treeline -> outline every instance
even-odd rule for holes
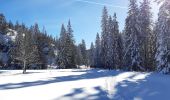
[[[97,33],[95,42],[90,44],[92,45],[88,51],[86,48],[86,44],[83,39],[81,44],[76,45],[70,20],[68,22],[67,27],[63,24],[61,28],[60,36],[54,38],[46,33],[44,28],[41,32],[37,24],[36,24],[28,28],[23,24],[16,23],[14,26],[11,22],[6,22],[5,18],[1,13],[0,18],[0,31],[1,35],[6,35],[10,29],[14,30],[18,33],[16,36],[15,41],[9,42],[4,46],[3,42],[1,43],[1,52],[5,52],[10,58],[5,62],[1,63],[1,66],[19,66],[19,68],[24,68],[26,71],[26,68],[42,69],[46,69],[50,65],[58,66],[56,68],[77,68],[82,65],[89,66],[96,68],[112,69],[116,69],[134,71],[158,71],[164,73],[170,73],[170,0],[162,0],[164,1],[155,0],[161,4],[158,15],[158,19],[155,23],[152,19],[152,15],[151,8],[149,0],[144,0],[139,4],[137,0],[129,0],[128,15],[125,21],[125,26],[122,32],[119,29],[119,24],[116,13],[113,15],[109,15],[106,7],[105,6],[102,13],[101,28],[101,34]]]
[[[158,71],[164,73],[170,73],[170,2],[169,0],[159,1],[160,0],[156,1],[162,4],[160,8],[158,16],[158,20],[155,22],[153,22],[151,9],[150,2],[149,0],[143,0],[139,6],[137,0],[129,0],[128,15],[125,21],[125,29],[121,32],[119,31],[119,27],[117,19],[116,14],[113,15],[113,17],[109,15],[106,7],[104,7],[102,16],[101,25],[102,30],[101,35],[97,34],[96,38],[95,45],[93,43],[91,44],[90,55],[90,65],[96,68],[117,69],[127,70],[132,71]]]
[[[4,15],[2,14],[0,14],[0,36],[2,41],[0,43],[0,63],[1,69],[20,69],[24,68],[24,70],[29,69],[46,69],[48,65],[49,65],[55,64],[56,61],[54,60],[56,59],[55,52],[57,50],[56,45],[56,41],[52,36],[48,35],[44,27],[42,31],[40,31],[38,24],[28,27],[23,23],[21,24],[17,22],[14,25],[11,21],[7,22]],[[5,59],[4,57],[5,55]]]
[[[48,35],[45,29],[40,30],[39,26],[36,22],[33,26],[28,27],[23,23],[16,22],[16,24],[14,24],[10,21],[8,22],[3,14],[0,14],[0,39],[1,37],[0,46],[0,69],[23,69],[23,73],[25,73],[27,68],[28,69],[37,69],[58,68],[78,68],[78,66],[83,65],[87,65],[88,63],[88,59],[86,45],[84,40],[78,45],[76,45],[70,20],[69,19],[68,24],[66,28],[63,23],[60,34],[59,38],[55,36],[55,38],[50,35]]]

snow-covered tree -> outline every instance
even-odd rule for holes
[[[60,35],[59,42],[59,46],[58,50],[59,48],[58,59],[58,64],[60,68],[66,68],[66,52],[65,54],[66,50],[65,44],[66,42],[66,30],[64,24],[62,24]]]
[[[39,68],[43,69],[47,68],[45,64],[46,64],[45,57],[43,53],[44,44],[45,46],[47,43],[45,37],[44,39],[42,35],[44,34],[42,32],[41,34],[39,27],[37,23],[35,23],[34,26],[32,26],[31,25],[30,30],[32,34],[32,38],[33,36],[34,42],[33,40],[34,43],[37,47],[38,51],[37,55],[39,58],[39,63],[41,67]]]
[[[94,65],[96,66],[93,66],[98,68],[101,67],[101,42],[100,38],[99,33],[97,33],[95,43],[95,49],[94,53],[95,51],[94,58],[94,62],[95,64]]]
[[[0,13],[0,34],[5,34],[6,33],[7,23],[4,15]]]
[[[143,0],[143,2],[141,2],[139,13],[140,30],[139,40],[140,44],[139,42],[140,46],[140,51],[142,58],[143,65],[145,68],[145,70],[153,70],[154,62],[153,64],[154,60],[154,56],[153,58],[154,52],[153,46],[156,46],[153,44],[153,40],[155,42],[153,38],[154,34],[152,30],[152,15],[150,9],[151,11],[150,2],[149,0]]]
[[[108,51],[108,43],[107,42],[108,38],[107,40],[108,36],[108,12],[106,7],[105,6],[102,13],[102,17],[101,24],[102,22],[101,29],[102,27],[101,38],[101,56],[102,62],[101,66],[103,66],[103,68],[108,68],[109,67],[108,64],[107,53],[108,53],[107,49]]]
[[[34,41],[31,34],[28,30],[29,29],[26,29],[25,25],[23,25],[18,29],[18,33],[16,37],[15,45],[12,50],[12,58],[20,62],[23,66],[23,74],[27,73],[26,72],[27,67],[32,64],[35,64],[37,61],[38,60],[37,55],[38,51],[37,47],[34,43],[33,41]]]
[[[137,2],[136,0],[130,0],[128,15],[127,19],[126,17],[125,35],[125,39],[126,45],[125,43],[126,48],[124,49],[126,49],[124,59],[126,64],[124,65],[126,66],[128,70],[134,70],[138,71],[140,70],[144,70],[143,66],[142,65],[142,59],[140,53],[139,36],[140,32],[139,19],[139,11],[138,7]]]
[[[89,54],[89,62],[91,67],[94,67],[95,65],[94,58],[95,54],[94,56],[95,52],[95,49],[93,43],[91,43]]]
[[[170,73],[170,43],[169,45],[170,41],[170,1],[168,0],[164,0],[164,1],[160,8],[158,16],[158,20],[157,27],[156,27],[158,32],[157,33],[157,49],[156,56],[157,70],[163,73]]]
[[[109,16],[107,30],[108,28],[108,34],[107,32],[106,39],[107,48],[106,51],[107,49],[106,53],[107,51],[106,60],[107,64],[107,68],[112,69],[115,67],[115,58],[114,60],[115,54],[115,49],[114,45],[115,47],[114,43],[115,45],[114,41],[115,43],[114,38],[114,30],[115,32],[113,23],[112,19],[112,18],[113,17]]]
[[[80,47],[82,58],[82,65],[87,65],[88,61],[87,63],[87,53],[85,40],[82,40],[82,44],[81,42]]]
[[[67,40],[68,46],[67,44],[68,56],[67,54],[68,58],[67,56],[68,61],[67,59],[69,67],[70,68],[75,68],[76,67],[75,56],[76,52],[74,51],[76,51],[75,44],[74,35],[73,37],[73,32],[70,20],[68,21],[67,30]]]
[[[72,35],[73,30],[72,30],[70,21],[69,20],[67,27],[67,31],[64,26],[65,25],[62,25],[59,41],[59,50],[58,61],[60,68],[75,68],[76,66],[76,61],[75,63],[76,59],[75,53],[76,49],[74,44],[73,33]]]
[[[114,68],[117,69],[121,68],[122,66],[122,51],[123,53],[122,49],[123,51],[123,46],[122,39],[121,35],[119,31],[119,27],[116,14],[115,12],[113,18],[112,24],[113,23],[112,29],[113,39],[113,47],[112,45],[113,54],[112,54],[114,58],[113,57],[114,61]]]
[[[82,65],[82,61],[83,59],[81,51],[81,44],[79,44],[76,48],[76,65]]]

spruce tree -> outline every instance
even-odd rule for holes
[[[164,0],[164,1],[160,8],[158,16],[158,20],[157,27],[156,27],[158,32],[157,35],[157,48],[156,57],[157,69],[159,72],[166,73],[170,73],[170,43],[169,45],[170,41],[170,1],[168,0]]]
[[[36,60],[38,60],[36,56],[37,56],[37,52],[38,52],[37,48],[34,44],[33,39],[30,32],[28,30],[25,26],[26,25],[22,25],[18,30],[18,33],[16,37],[15,46],[13,48],[11,53],[13,54],[11,55],[13,59],[18,61],[18,63],[19,61],[22,66],[23,64],[23,74],[27,73],[26,72],[26,69],[32,64],[36,64],[34,63],[38,61]]]
[[[87,65],[87,53],[85,40],[82,40],[82,42],[80,46],[82,57],[82,65]]]
[[[139,11],[138,7],[137,2],[136,0],[130,0],[128,16],[126,19],[125,34],[125,40],[126,44],[125,45],[126,49],[124,58],[125,62],[125,66],[127,67],[127,70],[132,70],[139,71],[144,70],[143,66],[142,65],[142,59],[140,53],[139,35],[140,33],[139,19]]]
[[[5,34],[7,29],[7,24],[6,19],[4,15],[0,13],[0,34]]]
[[[76,48],[76,65],[80,65],[78,66],[82,65],[82,61],[83,59],[81,51],[81,44],[79,44]]]
[[[108,64],[107,54],[108,46],[107,39],[108,41],[107,37],[108,39],[108,12],[106,7],[103,8],[102,16],[101,25],[102,23],[101,28],[102,28],[101,37],[101,57],[102,61],[101,66],[104,68],[108,68],[109,67]]]
[[[75,53],[76,49],[75,46],[75,42],[73,34],[73,32],[70,20],[68,21],[67,30],[67,41],[66,39],[67,43],[67,45],[66,43],[68,52],[67,59],[69,68],[76,68],[75,56],[76,52]]]
[[[147,71],[154,69],[152,68],[154,65],[153,60],[154,62],[154,56],[153,58],[154,53],[153,46],[154,46],[153,41],[154,41],[153,36],[154,35],[152,31],[152,19],[151,21],[152,15],[150,11],[151,9],[150,5],[150,1],[148,0],[143,0],[143,2],[141,2],[140,9],[139,17],[140,29],[140,33],[141,31],[139,38],[140,38],[139,43],[140,41],[139,45],[140,43],[140,52],[142,57],[143,65],[145,68],[145,70],[149,70]]]
[[[113,18],[112,24],[113,22],[113,27],[112,25],[113,29],[112,27],[113,41],[113,49],[112,47],[113,51],[113,54],[114,52],[113,56],[114,58],[113,57],[114,61],[114,68],[117,69],[121,68],[122,66],[122,51],[123,53],[122,49],[123,49],[122,39],[121,35],[119,31],[119,27],[116,14],[115,12]]]
[[[107,54],[106,59],[107,64],[107,68],[111,69],[115,68],[115,58],[114,60],[115,54],[115,50],[114,43],[115,45],[114,40],[114,30],[115,32],[113,23],[112,18],[110,15],[108,21],[108,27],[107,25],[108,30],[108,34],[106,36],[107,50],[106,48],[107,52],[106,50]]]
[[[94,56],[95,52],[95,49],[93,43],[91,43],[90,50],[89,58],[90,66],[93,67],[95,66],[94,58],[95,54]]]
[[[75,42],[73,36],[72,32],[74,31],[72,30],[70,21],[69,20],[67,27],[67,32],[64,26],[65,25],[62,25],[59,41],[59,50],[58,61],[60,68],[76,68],[76,55],[75,57],[76,53],[76,48],[74,42]]]
[[[95,67],[100,68],[101,66],[101,42],[100,38],[99,33],[97,33],[96,38],[95,44],[95,48],[94,61],[95,65],[94,63]]]
[[[59,42],[59,46],[58,50],[59,48],[58,58],[58,62],[59,68],[66,68],[66,46],[65,48],[66,40],[66,30],[64,24],[62,24],[60,35]]]

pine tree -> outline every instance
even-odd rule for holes
[[[115,47],[114,43],[115,45],[114,41],[115,43],[114,38],[114,30],[115,32],[113,23],[112,18],[110,15],[108,21],[108,27],[107,25],[108,30],[108,34],[106,36],[107,50],[106,48],[107,52],[106,50],[107,54],[106,57],[107,67],[107,68],[112,69],[115,67],[115,58],[114,60],[115,54],[115,49],[114,45]]]
[[[11,55],[13,59],[18,61],[22,63],[19,63],[23,65],[23,74],[27,73],[26,72],[26,68],[27,69],[29,65],[34,64],[38,59],[36,57],[38,51],[37,50],[36,46],[34,46],[33,39],[30,32],[29,33],[28,29],[26,29],[25,25],[22,25],[18,30],[18,32],[15,43],[15,47],[12,50],[12,55]]]
[[[142,66],[142,59],[140,53],[139,37],[140,31],[139,23],[138,19],[139,15],[139,11],[138,6],[136,0],[130,0],[129,10],[127,20],[126,18],[125,34],[126,35],[125,38],[126,45],[125,43],[126,49],[124,59],[126,64],[124,65],[126,66],[128,70],[133,70],[137,71],[144,70],[144,68]]]
[[[164,1],[160,8],[158,16],[158,20],[157,27],[156,27],[158,32],[157,37],[157,49],[156,56],[157,70],[163,73],[170,73],[170,43],[169,45],[170,41],[170,1],[168,0],[164,0]]]
[[[113,27],[112,25],[113,29],[112,27],[113,41],[113,46],[112,50],[113,48],[114,65],[115,69],[118,69],[122,67],[122,54],[123,50],[122,52],[123,47],[121,34],[119,32],[119,27],[116,14],[115,12],[113,18],[112,24],[113,22]]]
[[[73,30],[72,30],[70,21],[69,20],[67,27],[67,32],[66,30],[63,24],[62,26],[59,40],[59,54],[58,59],[60,60],[58,60],[60,68],[76,68],[76,58],[75,54],[76,56],[75,50],[76,52],[76,46],[75,48],[73,34],[72,35]]]
[[[150,11],[151,9],[150,5],[150,1],[148,0],[143,0],[143,1],[140,6],[139,20],[140,24],[141,32],[139,37],[140,39],[140,52],[143,59],[142,58],[143,64],[143,66],[146,68],[144,69],[150,71],[154,65],[153,60],[154,62],[154,58],[153,55],[154,55],[153,48],[153,44],[154,46],[153,42],[154,40],[152,36],[154,35],[151,28],[152,28],[152,19],[151,21],[152,15]]]
[[[82,57],[82,65],[87,65],[87,53],[85,40],[82,40],[82,44],[81,42],[80,46]]]
[[[90,66],[93,67],[95,66],[94,57],[95,57],[94,52],[95,54],[95,49],[93,43],[91,43],[90,49],[90,53],[89,58]]]
[[[102,64],[100,64],[104,67],[102,68],[108,68],[108,63],[107,56],[108,44],[107,46],[108,43],[107,42],[108,38],[107,40],[108,36],[108,14],[107,9],[105,6],[103,9],[102,19],[101,24],[102,22],[101,29],[102,27],[101,38],[101,54]]]
[[[40,32],[40,31],[39,27],[37,23],[35,23],[33,27],[32,25],[30,28],[30,31],[32,34],[34,44],[37,48],[38,50],[37,54],[39,61],[40,62],[38,62],[41,67],[39,68],[42,69],[46,69],[46,65],[44,64],[46,64],[45,59],[43,52],[43,48],[44,46],[42,45],[46,44],[45,38],[44,40],[41,33]]]
[[[94,63],[95,67],[100,68],[101,66],[101,42],[100,37],[98,32],[96,36],[95,47],[95,52],[94,56],[95,54],[94,59],[94,61],[95,65]]]
[[[14,29],[14,26],[12,22],[10,21],[8,22],[8,26],[10,29]]]
[[[68,21],[67,30],[67,40],[68,44],[67,48],[68,52],[68,57],[67,58],[68,60],[66,61],[70,61],[68,63],[69,68],[76,68],[75,56],[76,52],[75,53],[76,49],[75,46],[75,42],[73,34],[73,32],[70,20]]]
[[[82,61],[83,59],[81,51],[81,44],[79,44],[76,48],[76,64],[80,66],[81,64],[82,66]]]
[[[5,34],[7,29],[7,23],[4,15],[2,14],[0,14],[0,34]]]

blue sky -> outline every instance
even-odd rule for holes
[[[10,21],[15,22],[18,20],[19,22],[23,22],[28,26],[33,25],[36,21],[40,26],[41,29],[44,25],[48,33],[54,36],[59,36],[61,25],[63,23],[67,26],[67,22],[70,18],[74,32],[74,36],[76,40],[76,44],[77,43],[81,42],[81,39],[85,39],[88,49],[89,47],[91,42],[94,42],[96,34],[98,31],[100,34],[100,25],[102,10],[104,5],[106,5],[108,9],[110,15],[114,15],[112,14],[116,11],[118,19],[120,28],[121,31],[124,27],[124,25],[125,19],[127,15],[128,0],[0,0],[0,12],[4,14],[5,15],[7,20],[12,20]],[[154,19],[156,19],[156,15],[158,11],[158,6],[152,2],[152,6],[154,14]]]

